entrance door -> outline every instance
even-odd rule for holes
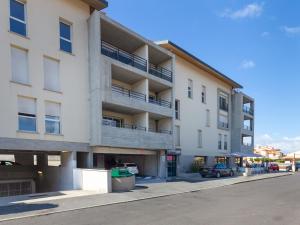
[[[168,173],[168,177],[175,177],[177,174],[177,157],[174,155],[168,155],[167,158],[167,163]]]

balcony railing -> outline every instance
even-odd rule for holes
[[[219,127],[228,129],[229,127],[229,123],[225,122],[219,122]]]
[[[243,112],[251,115],[254,115],[254,112],[252,108],[247,106],[243,106]]]
[[[168,108],[171,108],[172,106],[171,102],[165,100],[159,99],[154,99],[149,97],[149,103],[155,104],[161,106]]]
[[[136,130],[146,131],[147,130],[146,127],[130,124],[124,124],[124,123],[117,125],[113,122],[111,120],[103,119],[102,121],[102,125],[107,126],[121,128]]]
[[[101,52],[102,54],[119,61],[123,63],[127,64],[144,71],[147,71],[147,60],[141,57],[131,53],[129,53],[114,46],[106,42],[102,41],[101,44]]]
[[[171,82],[172,82],[172,71],[169,70],[165,68],[158,66],[152,65],[154,64],[149,63],[149,73],[155,76]]]
[[[252,131],[252,127],[248,125],[244,125],[243,129],[244,127],[244,130],[251,131]]]
[[[112,92],[116,93],[123,96],[130,98],[133,98],[139,100],[147,102],[146,101],[146,95],[141,93],[130,90],[120,86],[116,85],[113,84],[112,87]]]

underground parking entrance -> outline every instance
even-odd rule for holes
[[[0,197],[6,197],[10,196],[34,194],[36,193],[55,192],[73,189],[73,168],[86,168],[88,163],[88,153],[84,152],[58,151],[20,151],[0,150]]]
[[[165,158],[165,150],[148,150],[134,149],[114,148],[98,147],[93,150],[93,164],[94,168],[109,170],[113,168],[119,167],[137,167],[133,171],[138,179],[148,179],[165,178],[166,173]]]

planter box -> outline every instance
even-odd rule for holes
[[[130,176],[130,177],[112,178],[112,191],[115,192],[124,192],[132,190],[135,188],[135,176]]]

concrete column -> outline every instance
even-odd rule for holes
[[[148,45],[145,45],[137,49],[133,52],[134,54],[143,58],[143,59],[147,60],[147,64],[149,64],[149,52]],[[148,73],[148,68],[149,68],[147,65],[147,71]]]
[[[146,99],[145,99],[148,103],[149,93],[149,83],[148,79],[144,79],[144,80],[139,81],[133,84],[132,86],[132,90],[146,95]]]
[[[15,162],[20,164],[24,166],[33,166],[34,164],[34,155],[29,153],[16,153],[15,155],[14,153],[15,161]]]
[[[101,142],[101,122],[102,118],[101,85],[101,78],[104,72],[104,65],[101,54],[100,49],[101,43],[100,14],[96,9],[91,15],[88,21],[88,32],[89,38],[88,42],[89,58],[89,77],[90,85],[89,83],[90,89],[90,145],[99,145]]]
[[[141,113],[134,115],[134,125],[144,127],[146,128],[146,131],[148,131],[149,125],[149,113],[147,112],[143,113]]]
[[[61,165],[60,170],[61,168],[61,172],[60,177],[61,175],[60,184],[60,189],[63,190],[69,190],[73,189],[73,169],[76,168],[77,164],[77,156],[76,152],[61,152]]]
[[[163,150],[158,153],[158,176],[162,179],[166,179],[167,177],[167,165],[165,151],[164,152]]]
[[[37,164],[38,168],[44,168],[48,166],[48,154],[44,153],[40,153],[42,154],[37,154]]]
[[[96,154],[97,161],[96,159],[97,163],[96,168],[103,169],[105,169],[105,163],[104,154]]]

